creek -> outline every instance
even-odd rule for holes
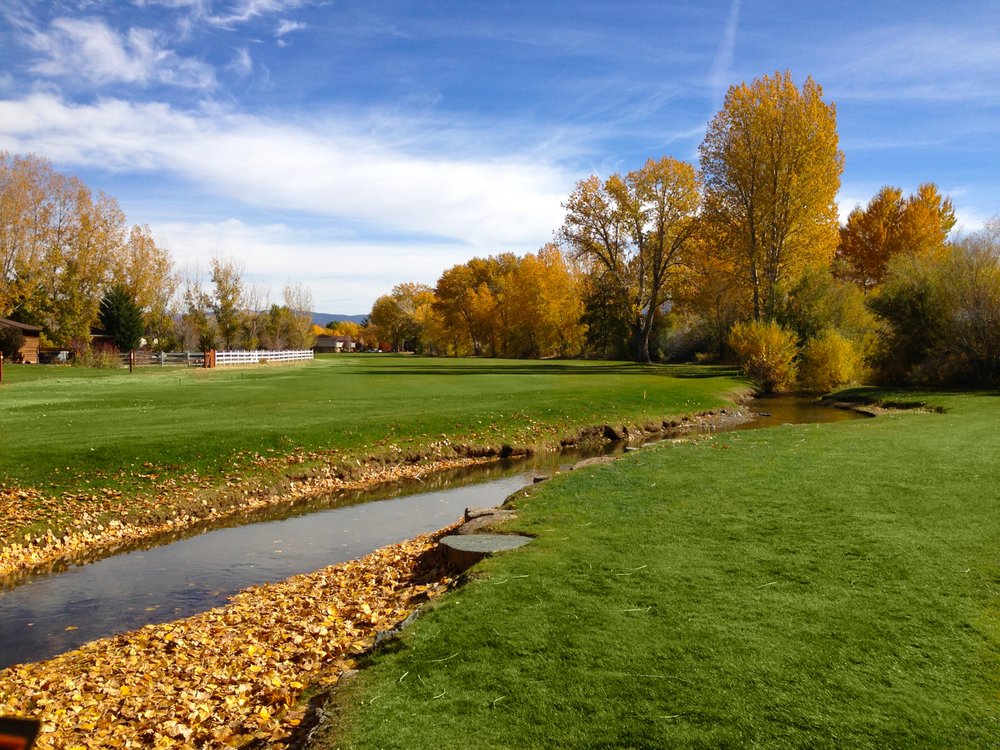
[[[375,549],[442,528],[459,519],[467,506],[499,506],[510,494],[534,482],[535,475],[568,469],[576,461],[597,455],[621,452],[625,446],[619,443],[491,463],[386,485],[361,492],[341,493],[230,520],[228,527],[195,530],[157,540],[142,548],[49,573],[21,578],[0,593],[0,669],[19,663],[45,659],[93,640],[153,623],[178,619],[222,605],[238,590],[364,556]],[[816,423],[856,419],[858,413],[819,406],[807,399],[783,396],[755,399],[746,408],[763,416],[732,429],[755,429],[790,423]]]

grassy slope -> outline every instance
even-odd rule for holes
[[[420,449],[447,436],[452,442],[485,445],[542,443],[596,423],[634,422],[721,406],[726,395],[742,385],[726,371],[703,368],[645,368],[620,364],[573,362],[566,363],[428,359],[337,355],[306,365],[234,370],[140,369],[133,374],[60,367],[6,367],[0,400],[0,482],[73,491],[106,485],[141,492],[146,480],[129,478],[128,471],[165,476],[194,470],[215,475],[247,468],[233,457],[241,451],[273,451],[280,455],[305,450],[336,448],[356,457],[386,451],[391,443],[406,449]],[[111,476],[121,468],[127,469],[124,476]]]
[[[787,427],[722,436],[694,445],[667,445],[554,479],[536,488],[513,527],[538,536],[527,548],[481,563],[467,587],[447,597],[404,636],[404,647],[376,656],[375,665],[340,693],[341,721],[327,746],[426,748],[766,747],[977,748],[1000,746],[1000,595],[999,398],[986,395],[934,398],[950,410],[945,415],[909,413],[835,425]]]

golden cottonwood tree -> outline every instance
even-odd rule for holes
[[[643,167],[624,176],[615,174],[602,183],[595,175],[580,182],[564,205],[566,215],[561,233],[576,258],[605,277],[628,307],[621,317],[629,321],[635,356],[644,362],[650,362],[649,337],[655,318],[668,298],[671,274],[681,263],[684,249],[694,230],[701,199],[699,175],[692,165],[667,157],[657,160],[649,159]]]
[[[835,105],[823,102],[821,87],[808,77],[800,90],[786,71],[729,88],[723,108],[710,123],[699,152],[705,184],[705,215],[724,237],[720,250],[731,251],[745,278],[755,319],[773,318],[781,287],[809,265],[830,262],[838,241],[837,193],[845,160],[838,146]]]
[[[95,196],[80,179],[56,172],[49,161],[35,156],[13,156],[0,152],[0,315],[18,314],[24,321],[40,324],[49,343],[81,349],[89,344],[91,326],[97,321],[100,299],[116,283],[127,288],[147,314],[147,330],[166,330],[166,306],[176,287],[169,255],[157,247],[147,227],[128,227],[124,214],[115,199],[102,193]]]
[[[566,263],[559,248],[553,244],[547,244],[535,254],[525,254],[509,277],[504,303],[508,322],[508,332],[504,347],[505,354],[521,357],[563,357],[577,354],[583,349],[584,327],[580,322],[583,311],[582,289],[581,280]]]
[[[881,285],[886,278],[890,259],[905,252],[915,257],[943,254],[948,236],[956,221],[952,200],[941,195],[933,182],[919,185],[917,192],[905,198],[900,187],[884,186],[871,200],[865,208],[854,207],[840,231],[840,242],[836,254],[839,274],[869,291]]]
[[[409,346],[413,350],[421,350],[421,308],[428,304],[432,290],[427,285],[411,282],[404,282],[394,286],[390,294],[378,298],[374,304],[368,322],[377,328],[394,351],[402,351]]]

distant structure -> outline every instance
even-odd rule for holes
[[[23,343],[15,359],[24,363],[37,364],[39,361],[40,338],[41,328],[37,326],[22,323],[6,319],[0,318],[0,327],[20,329],[23,337]]]
[[[313,349],[314,353],[332,353],[351,352],[355,351],[355,343],[349,336],[340,336],[320,335],[316,339]]]

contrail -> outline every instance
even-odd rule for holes
[[[728,79],[736,41],[736,35],[742,0],[732,0],[721,44],[714,58],[711,75],[711,84],[714,100],[714,110],[719,108],[730,83]]]

